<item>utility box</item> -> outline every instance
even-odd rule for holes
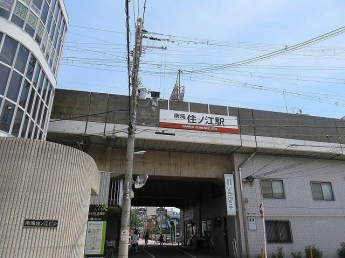
[[[247,218],[248,222],[248,230],[252,231],[256,231],[257,230],[256,219],[255,217],[249,217]]]

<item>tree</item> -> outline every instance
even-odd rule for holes
[[[138,214],[138,211],[135,209],[131,209],[130,216],[130,228],[132,229],[136,229],[141,225],[143,224],[143,218],[142,220]]]

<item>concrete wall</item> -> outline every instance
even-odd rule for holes
[[[223,178],[224,173],[228,173],[231,167],[229,159],[224,155],[199,154],[195,153],[185,153],[161,151],[148,151],[143,155],[135,155],[133,173],[138,174],[146,173],[153,176],[183,177],[214,178]],[[110,150],[107,147],[91,145],[88,150],[88,154],[93,157],[100,170],[109,171],[105,169],[108,167],[113,174],[124,174],[125,168],[125,149],[114,148]]]
[[[91,192],[95,195],[98,191],[100,176],[96,165],[90,156],[82,152],[72,148],[56,144],[40,141],[15,138],[0,138],[0,201],[1,205],[0,214],[0,257],[30,257],[41,258],[51,257],[74,257],[78,258],[83,257],[89,205]],[[56,229],[42,228],[23,228],[24,219],[58,220],[58,225]]]
[[[235,116],[239,118],[238,119],[240,134],[283,138],[336,143],[345,143],[345,138],[341,137],[345,132],[345,120],[312,116],[297,114],[291,114],[267,111],[213,105],[198,103],[176,102],[165,100],[160,100],[158,106],[154,111],[152,108],[151,99],[140,100],[138,113],[137,124],[154,127],[158,127],[159,123],[159,109],[166,109],[193,112]],[[81,92],[72,90],[67,90],[57,89],[51,117],[53,119],[68,119],[104,123],[128,124],[128,96],[112,95],[100,93]]]
[[[324,257],[330,258],[337,257],[337,250],[340,246],[340,242],[345,242],[345,171],[345,163],[341,161],[316,159],[306,159],[277,156],[257,156],[255,155],[243,165],[243,178],[253,174],[257,178],[252,185],[248,184],[244,184],[244,198],[247,198],[245,209],[246,216],[252,216],[256,217],[257,223],[257,231],[248,231],[248,236],[250,247],[250,254],[252,258],[259,254],[263,243],[263,226],[261,217],[259,215],[259,206],[261,202],[261,194],[260,179],[276,179],[283,180],[285,195],[285,199],[274,199],[264,198],[265,214],[267,220],[290,220],[293,243],[282,243],[278,244],[272,243],[267,243],[268,254],[277,253],[277,246],[283,247],[283,250],[288,257],[291,252],[304,252],[305,246],[314,245],[318,247],[323,251]],[[310,181],[331,182],[335,201],[319,201],[313,200]],[[244,155],[234,154],[235,168],[249,156]],[[243,232],[243,225],[241,222],[241,228]]]

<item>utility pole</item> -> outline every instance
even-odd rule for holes
[[[132,87],[132,96],[130,96],[130,116],[129,121],[127,147],[125,172],[124,187],[123,200],[121,220],[121,236],[119,244],[119,258],[128,258],[128,244],[130,228],[130,219],[132,182],[133,170],[134,150],[136,123],[136,119],[138,104],[138,76],[140,59],[142,48],[142,20],[140,17],[137,22],[136,30],[135,43],[135,47],[133,53]]]

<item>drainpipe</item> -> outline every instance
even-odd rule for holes
[[[249,248],[248,233],[246,217],[245,210],[245,204],[243,187],[242,178],[242,166],[254,156],[257,152],[256,150],[254,153],[253,153],[238,166],[239,176],[240,185],[241,199],[242,221],[243,219],[244,233],[245,243],[246,253],[246,257],[250,258],[249,253]]]

